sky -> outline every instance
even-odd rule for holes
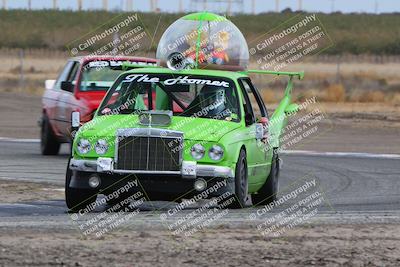
[[[313,12],[317,11],[328,13],[332,11],[340,11],[345,13],[356,12],[379,13],[396,12],[400,12],[400,0],[302,0],[302,9],[306,11]],[[179,11],[180,1],[182,1],[183,12],[187,12],[200,11],[204,10],[203,0],[152,0],[158,3],[157,5],[161,12],[175,12]],[[32,9],[52,8],[53,4],[53,0],[7,0],[7,8],[27,8],[29,1],[31,2]],[[252,13],[252,0],[232,0],[231,9],[234,13],[239,12]],[[276,10],[276,0],[254,0],[256,13],[267,12]],[[227,11],[227,4],[220,1],[214,1],[208,0],[207,10],[212,12],[223,13]],[[133,4],[133,10],[138,11],[150,11],[150,0],[132,0]],[[299,4],[299,0],[279,0],[279,11],[289,7],[293,10],[298,10]],[[108,0],[108,9],[113,10],[127,9],[127,0]],[[76,0],[57,0],[59,9],[77,9],[78,5]],[[103,0],[83,0],[83,9],[101,9]],[[0,5],[2,5],[3,0],[1,0]]]

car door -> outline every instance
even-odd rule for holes
[[[74,89],[76,85],[76,79],[78,74],[78,70],[80,65],[78,61],[69,61],[65,68],[65,74],[61,77],[60,81],[57,81],[55,86],[61,91],[57,100],[56,112],[56,116],[57,126],[60,133],[64,136],[66,140],[69,132],[71,116],[71,112],[73,111],[76,104],[74,93]]]
[[[53,87],[53,91],[55,92],[54,96],[56,97],[54,100],[54,104],[52,107],[51,115],[49,115],[49,118],[52,122],[53,127],[56,134],[56,135],[60,137],[62,135],[60,130],[61,126],[60,125],[60,121],[61,117],[59,113],[59,100],[63,92],[61,89],[61,85],[63,81],[66,81],[71,70],[71,69],[73,62],[69,61],[68,60],[63,69],[59,75]]]
[[[260,183],[264,182],[268,175],[270,167],[270,157],[272,157],[272,152],[263,142],[263,138],[260,138],[256,133],[262,125],[259,122],[261,118],[268,118],[267,110],[258,92],[251,82],[250,78],[241,78],[239,82],[243,95],[244,103],[244,109],[247,116],[251,116],[251,120],[247,119],[246,126],[248,130],[249,139],[248,140],[248,150],[247,156],[249,172],[249,183]]]

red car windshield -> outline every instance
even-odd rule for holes
[[[122,65],[125,61],[117,60],[97,60],[89,62],[84,66],[80,83],[80,91],[104,91],[108,90],[119,75],[123,72]],[[145,62],[141,64],[146,64]]]

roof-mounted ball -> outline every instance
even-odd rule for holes
[[[157,50],[156,56],[162,66],[166,66],[172,69],[177,70],[191,68],[197,68],[218,69],[238,71],[247,69],[249,58],[248,46],[245,39],[239,29],[230,21],[224,17],[212,13],[204,12],[187,15],[179,19],[169,26],[161,38]]]

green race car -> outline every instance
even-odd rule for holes
[[[279,159],[277,152],[280,133],[287,119],[287,114],[295,112],[298,106],[291,103],[292,78],[296,76],[301,77],[302,73],[279,73],[291,76],[283,99],[269,121],[266,108],[258,92],[245,72],[240,72],[209,70],[183,70],[178,72],[167,68],[157,67],[131,70],[121,75],[108,92],[100,106],[93,120],[83,125],[76,134],[66,179],[66,194],[67,206],[71,209],[82,208],[95,200],[95,196],[100,193],[107,194],[115,190],[114,184],[122,180],[138,180],[143,190],[151,200],[172,200],[190,196],[213,186],[219,182],[226,181],[210,197],[229,192],[236,196],[232,207],[244,207],[250,194],[253,198],[253,203],[265,203],[274,199],[278,189]]]
[[[303,72],[276,72],[257,70],[247,70],[249,54],[245,39],[238,29],[226,18],[205,12],[186,15],[171,25],[160,40],[157,55],[159,66],[133,69],[120,75],[108,91],[92,120],[79,128],[79,112],[72,113],[73,129],[78,130],[75,136],[66,176],[66,201],[69,209],[74,210],[93,208],[98,194],[104,194],[108,203],[113,204],[122,195],[128,198],[139,191],[150,200],[174,200],[187,199],[200,195],[205,198],[232,196],[226,206],[234,208],[244,207],[250,203],[265,204],[275,199],[278,188],[279,164],[279,138],[286,123],[288,115],[297,111],[299,106],[290,102],[294,78],[303,78]],[[284,97],[270,119],[263,101],[249,77],[249,73],[283,75],[289,77]],[[132,187],[126,190],[122,183]],[[126,69],[135,65],[125,64]]]

